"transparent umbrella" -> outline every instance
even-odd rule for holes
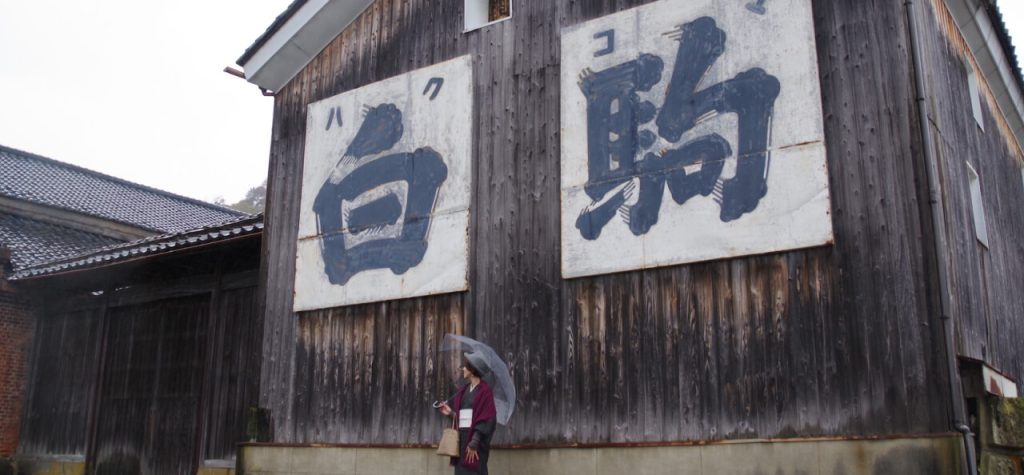
[[[491,347],[486,344],[465,336],[450,334],[446,334],[442,342],[441,351],[455,351],[473,354],[486,362],[487,371],[483,378],[491,388],[494,396],[497,418],[497,422],[506,426],[515,408],[516,392],[508,367]]]

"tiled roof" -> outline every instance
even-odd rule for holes
[[[248,215],[238,211],[151,188],[37,155],[0,145],[0,195],[35,203],[70,210],[159,232],[177,232],[218,223]]]
[[[262,215],[237,218],[226,222],[189,231],[153,236],[130,242],[111,245],[106,247],[55,261],[46,262],[17,270],[8,280],[21,280],[111,265],[130,260],[155,256],[262,233],[263,227],[263,219]]]
[[[82,253],[95,248],[112,245],[121,242],[115,239],[83,231],[38,221],[10,214],[0,213],[0,247],[10,248],[12,266],[16,270],[46,261],[65,258]]]

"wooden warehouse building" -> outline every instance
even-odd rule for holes
[[[327,459],[337,473],[447,473],[445,461],[431,454],[443,423],[428,403],[451,393],[454,363],[437,349],[444,333],[460,333],[491,343],[508,361],[519,393],[514,416],[497,434],[493,473],[950,473],[1011,461],[1019,444],[991,428],[1024,373],[1024,174],[1021,75],[997,8],[991,0],[836,1],[816,0],[602,0],[570,1],[409,0],[311,1],[295,1],[238,61],[250,81],[274,93],[275,109],[262,266],[263,350],[259,402],[273,414],[273,443],[244,446],[244,468],[262,473],[312,472]]]
[[[273,94],[275,103],[265,228],[216,251],[165,255],[129,276],[87,269],[114,286],[101,297],[71,297],[71,274],[47,312],[57,321],[70,310],[100,319],[106,355],[145,345],[117,302],[145,313],[201,315],[168,361],[147,353],[147,365],[112,366],[81,383],[100,415],[74,443],[94,472],[183,473],[234,470],[239,473],[450,473],[447,460],[432,453],[444,423],[430,403],[453,393],[457,360],[438,348],[446,332],[489,342],[509,366],[519,394],[512,419],[496,433],[491,473],[893,474],[1013,473],[1024,452],[1018,385],[1024,370],[1024,153],[1024,82],[998,10],[991,0],[840,1],[820,0],[296,0],[238,60],[248,80]],[[56,423],[24,429],[22,447],[64,443]],[[270,417],[268,432],[251,443],[238,418],[248,408]],[[113,407],[133,408],[135,425],[131,435],[101,416]],[[162,397],[164,368],[188,381]],[[36,378],[27,393],[35,406],[52,382]],[[180,413],[171,426],[152,421]]]

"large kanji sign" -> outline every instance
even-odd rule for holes
[[[562,275],[574,277],[792,249],[831,243],[832,237],[821,108],[810,0],[725,1],[664,0],[563,29],[562,36]]]
[[[472,67],[467,56],[385,80],[311,104],[308,109],[302,196],[297,251],[294,310],[298,311],[456,291],[467,289],[467,233],[470,198],[472,86]]]

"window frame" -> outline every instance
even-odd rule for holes
[[[985,215],[983,196],[980,181],[980,177],[971,164],[967,161],[965,161],[968,174],[968,180],[971,208],[976,238],[985,248],[989,248],[990,244],[989,234],[987,228],[987,221]]]
[[[981,90],[977,72],[971,62],[965,59],[967,70],[968,91],[970,98],[972,114],[979,128],[985,132],[984,115],[981,103]]]
[[[489,14],[490,4],[492,0],[464,0],[464,22],[463,33],[467,33],[511,19],[513,16],[513,0],[508,0],[509,4],[509,12],[508,16],[492,21],[487,20]]]

